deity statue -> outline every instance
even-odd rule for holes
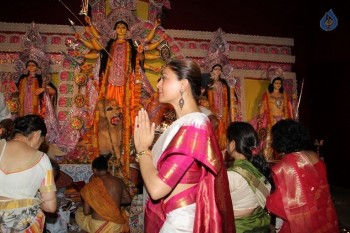
[[[231,121],[230,112],[230,90],[228,85],[225,79],[221,75],[222,71],[222,67],[220,64],[216,64],[212,67],[210,81],[208,85],[208,103],[210,109],[219,121],[217,129],[215,130],[219,145],[221,150],[224,150],[226,147],[226,130],[228,126]]]
[[[231,121],[235,121],[238,115],[236,106],[238,101],[238,97],[235,91],[236,78],[233,75],[233,68],[228,58],[229,46],[223,35],[224,34],[220,28],[214,33],[214,36],[210,43],[208,55],[202,62],[203,75],[202,78],[202,93],[200,99],[200,104],[205,107],[209,108],[218,120],[218,126],[215,130],[216,136],[219,142],[219,146],[222,151],[226,149],[226,129]]]
[[[120,112],[119,116],[120,124],[118,128],[121,139],[119,148],[113,148],[105,144],[110,142],[114,147],[119,144],[108,139],[104,140],[97,140],[97,146],[99,151],[101,151],[101,147],[108,148],[113,151],[109,151],[123,168],[123,173],[128,177],[129,170],[130,156],[133,152],[132,147],[130,147],[135,117],[139,110],[146,105],[155,93],[148,79],[145,74],[145,69],[156,74],[160,71],[162,67],[156,67],[145,61],[155,60],[161,58],[161,54],[158,48],[165,45],[168,37],[164,32],[156,34],[157,30],[161,23],[158,18],[154,23],[140,21],[128,10],[124,8],[116,8],[106,17],[101,14],[97,14],[91,19],[86,16],[85,20],[88,26],[85,29],[84,38],[77,33],[74,35],[90,51],[82,54],[84,58],[83,64],[92,61],[97,78],[96,88],[98,93],[97,102],[97,107],[101,102],[111,103],[118,108]],[[95,124],[100,126],[99,122],[103,117],[98,106],[95,112],[94,120]],[[101,127],[94,127],[95,135],[109,135],[104,133]],[[148,28],[144,28],[147,23]]]
[[[13,96],[13,102],[17,102],[19,106],[16,112],[12,112],[18,116],[23,116],[29,114],[36,114],[40,115],[45,119],[45,123],[48,129],[47,139],[50,143],[54,143],[56,138],[59,133],[59,127],[56,115],[55,109],[57,90],[51,81],[51,77],[49,70],[50,58],[44,51],[44,43],[39,32],[37,25],[33,22],[29,27],[26,33],[22,38],[22,44],[23,50],[20,54],[19,59],[15,61],[15,68],[17,72],[13,77],[17,82],[17,88],[18,92],[16,96]]]
[[[259,105],[257,121],[257,131],[259,135],[261,142],[263,153],[267,160],[275,160],[271,146],[271,137],[270,135],[271,127],[281,119],[293,119],[295,115],[293,112],[292,102],[287,94],[284,90],[283,83],[284,79],[282,75],[283,75],[283,71],[277,71],[278,76],[275,75],[272,77],[267,90],[262,96],[261,101]]]
[[[29,114],[35,114],[40,115],[45,118],[46,112],[46,105],[44,97],[44,92],[50,96],[50,99],[56,95],[57,91],[55,87],[51,82],[45,83],[40,72],[40,69],[37,62],[33,60],[27,60],[26,65],[27,73],[21,75],[17,83],[17,87],[19,92],[20,109],[17,116],[23,116]]]

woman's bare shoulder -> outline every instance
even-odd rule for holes
[[[5,154],[9,153],[12,156],[26,157],[35,156],[37,152],[37,150],[29,146],[24,143],[20,142],[8,142],[6,146],[6,150],[4,152]]]
[[[25,169],[34,165],[39,162],[42,157],[43,153],[38,153],[38,150],[36,150],[24,144],[20,143],[7,143],[6,148],[3,154],[1,161],[1,166],[3,166],[7,168],[7,170],[13,171],[14,170],[19,169],[17,168]]]

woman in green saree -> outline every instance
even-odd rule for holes
[[[271,171],[268,164],[263,156],[259,154],[258,143],[258,136],[253,126],[245,122],[232,122],[227,129],[227,151],[230,156],[234,158],[234,164],[227,169],[229,182],[229,187],[234,211],[236,230],[237,233],[259,232],[260,233],[270,232],[270,215],[265,211],[266,197],[270,194],[271,186]]]

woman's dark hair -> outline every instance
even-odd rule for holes
[[[235,150],[239,153],[243,154],[249,162],[250,162],[266,177],[268,181],[272,184],[271,169],[264,156],[260,154],[256,155],[253,155],[252,150],[259,146],[258,135],[256,131],[253,126],[248,123],[244,122],[232,122],[228,127],[226,133],[227,138],[229,142],[234,141],[235,143]]]
[[[41,136],[46,136],[47,132],[47,129],[44,121],[42,117],[41,116],[32,114],[33,115],[27,115],[18,117],[14,120],[13,124],[13,128],[12,137],[16,135],[18,133],[27,136],[33,132],[36,131],[40,130],[41,132]]]
[[[280,93],[283,93],[284,92],[283,83],[283,79],[280,77],[277,77],[273,78],[273,79],[271,83],[269,83],[268,88],[269,93],[272,93],[274,89],[274,86],[273,85],[275,81],[280,80],[282,85],[281,84],[281,88],[279,90]]]
[[[191,87],[192,92],[193,96],[197,102],[198,102],[200,94],[201,94],[201,82],[202,76],[200,68],[197,63],[191,60],[187,59],[175,59],[170,61],[167,65],[171,70],[175,73],[179,80],[187,79]]]
[[[28,60],[26,63],[25,67],[26,65],[26,69],[27,67],[30,62],[35,64],[38,69],[40,68],[37,62],[33,60]]]
[[[305,127],[300,123],[294,120],[289,119],[287,120],[281,120],[276,123],[271,129],[272,139],[272,148],[278,153],[284,153],[286,154],[299,151],[306,150],[308,147],[310,139],[309,132],[306,127]]]
[[[105,70],[107,66],[108,57],[111,55],[112,55],[110,51],[115,41],[116,43],[117,38],[115,39],[111,39],[104,50],[101,50],[101,63],[100,67],[99,76],[101,76],[104,71],[105,73]],[[135,47],[131,39],[127,39],[127,43],[129,43],[131,50],[131,63],[132,71],[135,71],[136,64],[136,60],[137,52]],[[126,26],[127,30],[128,28],[128,26],[126,22],[122,21],[117,21],[114,27],[115,30],[118,24],[122,24]]]
[[[3,119],[0,123],[0,128],[4,129],[3,130],[2,134],[0,136],[1,139],[5,139],[9,138],[12,134],[13,130],[13,120],[11,119]]]
[[[92,168],[100,171],[107,171],[108,169],[108,159],[106,157],[102,156],[99,156],[95,158],[92,163]]]
[[[213,71],[215,67],[220,67],[222,72],[223,68],[220,64],[216,64],[212,66],[211,71]]]

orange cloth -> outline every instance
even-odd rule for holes
[[[282,95],[283,101],[283,108],[281,114],[282,115],[276,116],[272,115],[271,112],[271,107],[276,108],[275,104],[274,102],[276,101],[271,100],[271,95],[272,94],[267,91],[263,94],[262,99],[263,111],[264,111],[267,122],[267,127],[270,129],[275,124],[277,119],[279,120],[282,119],[293,119],[293,111],[291,103],[285,91]]]
[[[215,116],[219,119],[219,123],[217,128],[215,131],[216,136],[219,144],[220,150],[222,150],[226,149],[226,130],[230,122],[230,112],[229,95],[227,86],[219,82],[221,86],[217,90],[213,89],[209,89],[208,92],[208,97],[209,107]]]
[[[139,110],[142,106],[140,102],[141,96],[142,77],[139,57],[138,53],[135,58],[132,57],[132,46],[128,41],[120,42],[116,41],[112,45],[108,59],[106,68],[102,77],[101,86],[99,93],[99,99],[105,98],[111,100],[116,100],[117,105],[122,108],[123,118],[123,152],[122,156],[123,172],[124,177],[129,177],[130,171],[129,172],[130,156],[130,138],[133,136],[134,120]],[[133,59],[135,59],[135,67],[132,67]]]
[[[127,222],[126,218],[122,215],[121,211],[117,206],[115,202],[104,185],[102,180],[98,177],[94,177],[88,184],[84,186],[80,193],[84,200],[102,217],[107,221],[116,223],[123,224]]]
[[[34,222],[24,231],[22,232],[25,233],[29,233],[42,232],[44,229],[45,217],[44,213],[40,210],[37,215]]]

